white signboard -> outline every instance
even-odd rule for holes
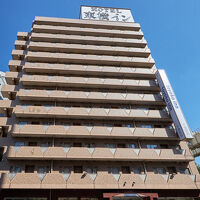
[[[81,6],[81,13],[80,18],[82,19],[107,21],[124,22],[134,22],[131,12],[129,9],[110,8],[106,7],[101,7],[85,6]]]
[[[172,118],[178,134],[181,140],[188,139],[192,139],[193,137],[190,130],[182,111],[178,102],[175,95],[170,83],[164,70],[157,70],[156,75],[157,80],[162,93],[165,101],[167,105],[169,111]]]

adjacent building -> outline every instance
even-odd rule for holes
[[[2,85],[5,85],[6,83],[5,77],[5,73],[1,71],[0,72],[0,100],[4,99],[3,98],[1,91]]]
[[[5,73],[8,85],[2,85],[2,95],[10,100],[0,101],[0,111],[6,115],[0,119],[2,136],[0,140],[1,152],[0,170],[1,174],[0,185],[0,199],[11,200],[17,199],[40,200],[50,199],[55,200],[139,199],[176,199],[180,197],[190,199],[199,197],[200,177],[186,141],[181,141],[176,131],[157,82],[155,74],[157,69],[139,24],[134,22],[129,10],[92,7],[82,11],[82,19],[71,19],[40,17],[35,17],[30,32],[18,32],[12,56],[13,60],[9,61],[10,72]]]

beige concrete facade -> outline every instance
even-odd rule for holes
[[[7,191],[14,189],[40,190],[45,189],[70,191],[76,189],[99,191],[131,192],[156,193],[163,198],[165,193],[180,195],[180,197],[198,197],[200,186],[200,176],[186,142],[179,139],[167,109],[155,77],[156,66],[138,23],[109,22],[41,17],[36,16],[30,32],[18,32],[12,56],[13,60],[9,61],[10,72],[5,73],[8,85],[2,86],[2,95],[10,100],[0,100],[0,112],[4,115],[0,119],[1,138],[0,142],[2,158],[0,164],[2,197],[9,197]]]

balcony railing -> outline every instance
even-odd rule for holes
[[[130,30],[139,31],[140,29],[140,25],[137,23],[127,23],[121,22],[115,23],[117,22],[99,21],[93,21],[74,19],[58,18],[46,17],[42,17],[36,16],[34,22],[34,24],[40,25],[44,25],[63,26],[75,27],[94,28],[101,28],[118,30]]]
[[[68,119],[66,118],[81,119],[110,119],[127,120],[136,119],[134,120],[151,121],[155,121],[157,120],[167,122],[172,122],[172,121],[169,115],[166,111],[156,110],[150,110],[128,109],[123,109],[97,108],[75,107],[61,107],[43,106],[39,106],[17,105],[14,109],[13,111],[17,117],[24,117],[39,118],[37,117],[44,118],[63,118]]]
[[[72,102],[84,102],[103,103],[101,102],[107,103],[114,104],[112,103],[128,104],[147,105],[145,104],[154,105],[161,105],[165,106],[165,103],[160,95],[153,94],[149,94],[125,93],[117,93],[107,92],[79,91],[73,91],[51,90],[44,90],[24,89],[20,89],[18,93],[17,94],[20,100],[28,100],[45,101]]]
[[[163,128],[150,128],[128,127],[117,127],[95,126],[78,126],[66,124],[67,125],[46,125],[48,124],[40,125],[23,124],[19,123],[21,124],[14,124],[12,130],[12,135],[16,137],[26,136],[31,137],[51,137],[49,136],[58,137],[77,137],[82,138],[80,137],[93,138],[102,138],[106,137],[111,138],[130,138],[134,139],[141,138],[152,139],[156,139],[175,140],[179,138],[174,130],[175,129]]]
[[[17,40],[16,42],[15,40],[15,47],[17,50],[26,49],[27,45],[29,45],[29,50],[32,51],[44,52],[71,53],[89,54],[102,55],[122,56],[129,57],[127,56],[138,57],[142,57],[146,58],[149,57],[150,53],[150,49],[146,48],[123,47],[103,46],[104,45],[99,46],[93,45],[71,44],[59,43],[37,42],[30,41],[28,44],[26,41],[21,41]]]
[[[76,173],[62,174],[54,172],[54,173],[41,174],[33,173],[20,173],[14,174],[2,173],[0,181],[0,187],[4,189],[8,188],[17,189],[37,189],[41,188],[52,189],[64,189],[68,188],[75,189],[133,189],[175,189],[200,189],[200,175],[195,175],[177,174],[171,179],[171,175],[163,174],[119,174],[113,175],[102,171],[96,174],[80,173]]]
[[[99,29],[93,28],[75,27],[60,26],[44,25],[39,25],[35,24],[31,27],[33,28],[33,32],[42,33],[64,34],[69,35],[67,34],[74,35],[82,35],[95,36],[110,37],[127,38],[142,39],[143,35],[142,31],[140,30],[117,30],[111,29],[113,30],[102,28],[97,28]]]
[[[98,78],[88,77],[58,76],[33,75],[28,75],[24,74],[20,80],[24,86],[53,86],[66,87],[81,88],[79,87],[88,88],[102,88],[115,89],[119,89],[130,90],[128,89],[136,90],[155,91],[159,92],[160,90],[158,86],[155,81],[151,80],[144,80],[118,79],[110,78],[112,79],[106,78]]]
[[[56,146],[56,147],[24,146],[10,146],[8,152],[7,159],[22,160],[36,160],[34,159],[41,160],[93,160],[116,161],[172,161],[190,161],[194,160],[193,156],[187,153],[186,154],[186,150],[181,150],[179,151],[171,149],[155,149],[133,148],[117,148],[97,147],[93,147],[89,148],[85,147],[70,147],[68,144],[64,147]]]
[[[150,55],[148,58],[117,56],[96,55],[86,54],[74,54],[58,53],[40,52],[36,52],[28,51],[26,57],[28,62],[40,62],[66,64],[70,63],[77,64],[105,65],[126,66],[130,66],[147,68],[151,68],[153,67],[155,63],[152,57]],[[25,51],[24,53],[23,50],[13,50],[12,55],[13,59],[23,59],[25,55]]]

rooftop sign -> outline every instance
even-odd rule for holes
[[[167,106],[174,123],[175,126],[180,139],[182,140],[186,139],[192,139],[193,137],[190,130],[186,120],[181,109],[177,99],[173,90],[166,74],[164,70],[157,70],[156,75],[157,80]]]
[[[96,20],[105,21],[123,22],[134,22],[130,9],[113,8],[107,7],[103,7],[85,6],[81,6],[81,10],[80,19]]]

